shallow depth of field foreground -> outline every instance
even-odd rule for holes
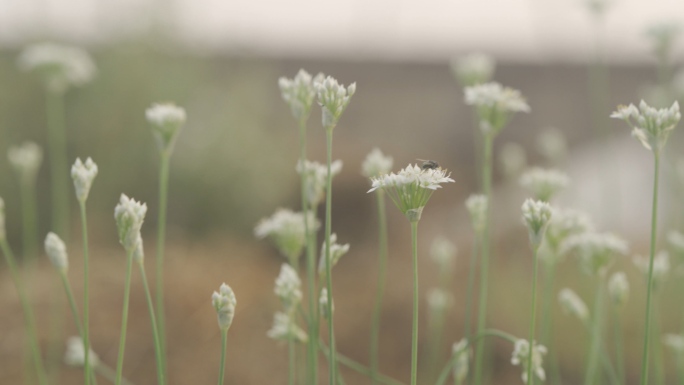
[[[516,2],[496,7],[511,17],[504,20],[485,10],[495,0],[388,4],[325,5],[301,0],[290,9],[269,0],[227,6],[207,1],[148,2],[88,13],[86,4],[63,0],[60,13],[46,3],[8,6],[0,45],[0,375],[0,384],[171,385],[201,384],[374,385],[493,385],[497,384],[684,385],[684,140],[679,102],[684,100],[684,6],[658,1]],[[164,4],[160,15],[141,16]]]

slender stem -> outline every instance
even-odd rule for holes
[[[417,381],[417,368],[418,322],[418,311],[419,313],[418,304],[419,300],[418,293],[418,258],[417,237],[418,221],[411,221],[412,247],[413,261],[413,312],[412,335],[411,375],[411,385],[416,385]]]
[[[662,354],[662,344],[660,343],[662,334],[661,327],[661,323],[659,309],[659,303],[657,289],[653,299],[653,310],[652,310],[654,319],[653,326],[653,332],[657,342],[653,348],[653,355],[652,357],[655,368],[654,375],[655,373],[655,382],[658,384],[666,384],[664,365]]]
[[[612,306],[613,311],[614,327],[615,355],[617,363],[617,370],[619,378],[620,384],[626,384],[624,361],[624,352],[623,335],[623,331],[622,322],[616,306]]]
[[[377,384],[377,376],[379,369],[379,334],[380,322],[382,311],[382,302],[384,293],[386,276],[387,256],[387,245],[388,241],[384,191],[380,188],[376,193],[379,233],[378,279],[375,304],[372,317],[371,332],[370,360],[371,376],[371,385]]]
[[[493,134],[486,134],[484,137],[484,153],[483,176],[483,193],[487,199],[487,208],[485,216],[485,224],[481,240],[480,288],[477,329],[477,333],[480,334],[484,331],[486,326],[487,304],[488,280],[489,258],[490,217],[491,208],[492,156]],[[474,385],[481,385],[483,378],[484,354],[485,345],[483,339],[480,339],[477,344],[476,353],[474,381]]]
[[[337,362],[359,373],[371,377],[371,369],[338,352],[336,355]],[[399,381],[385,375],[378,373],[377,378],[378,383],[388,385],[405,385]],[[324,342],[319,339],[320,348],[327,358],[329,358],[329,348],[325,346]]]
[[[166,373],[166,337],[164,299],[164,271],[163,269],[165,237],[167,202],[169,172],[170,154],[168,151],[162,151],[160,160],[159,183],[159,203],[156,254],[156,277],[155,281],[156,285],[155,293],[156,297],[156,317],[158,321],[160,341],[160,353],[161,371],[164,377]]]
[[[588,355],[587,368],[584,383],[586,385],[592,385],[595,383],[598,371],[599,356],[602,344],[603,303],[604,291],[604,277],[599,277],[597,287],[594,303],[592,326],[590,336],[590,350]]]
[[[67,147],[65,124],[65,115],[64,96],[63,92],[48,91],[46,103],[47,112],[48,142],[51,172],[52,195],[52,230],[68,243],[69,212],[68,183]]]
[[[86,206],[85,201],[84,200],[83,202],[79,202],[81,218],[84,256],[84,284],[83,322],[83,330],[82,337],[84,345],[85,357],[85,384],[89,385],[92,372],[90,364],[89,320],[89,264],[88,241]]]
[[[36,246],[38,245],[37,226],[37,220],[36,205],[37,201],[35,191],[35,181],[28,181],[20,180],[20,184],[22,213],[22,239],[23,253],[24,257],[27,261],[35,259],[36,255]]]
[[[226,356],[227,334],[228,329],[222,330],[221,331],[221,358],[219,366],[219,372],[218,385],[222,385],[224,382],[225,366]]]
[[[17,290],[24,315],[27,330],[35,368],[35,372],[38,378],[39,384],[43,385],[47,385],[48,382],[42,360],[36,330],[35,318],[27,297],[24,286],[18,271],[15,258],[5,238],[0,241],[0,247],[5,257],[6,262],[8,265],[11,277]]]
[[[649,266],[645,321],[644,334],[644,341],[642,357],[642,366],[640,384],[645,385],[648,381],[648,363],[650,336],[651,320],[651,304],[653,288],[653,267],[656,243],[657,219],[658,197],[659,162],[659,154],[654,152],[654,181],[652,206],[651,237]]]
[[[115,385],[122,385],[122,375],[126,338],[126,334],[128,318],[129,303],[132,269],[132,254],[127,251],[127,260],[125,280],[123,305],[122,316],[122,323],[120,335],[119,349],[116,370]]]
[[[466,295],[465,320],[464,321],[464,332],[465,338],[469,340],[472,335],[472,317],[473,297],[475,278],[475,274],[478,255],[478,245],[481,235],[476,231],[472,247],[472,251],[470,259],[468,277]]]
[[[300,163],[302,170],[300,176],[301,186],[300,190],[302,211],[305,213],[304,218],[304,222],[306,238],[307,278],[309,313],[310,320],[309,325],[309,334],[311,337],[307,345],[307,384],[314,385],[317,383],[318,349],[316,345],[316,340],[315,336],[318,336],[318,323],[319,319],[317,305],[317,294],[316,281],[315,240],[313,236],[312,226],[309,222],[309,218],[308,213],[311,209],[307,195],[307,175],[303,167],[306,160],[306,119],[300,119],[299,124],[300,150]]]
[[[527,384],[530,385],[534,383],[532,369],[532,361],[534,349],[534,344],[536,317],[536,308],[537,286],[538,262],[538,246],[533,246],[533,267],[532,290],[532,301],[530,322],[529,335],[529,350],[527,366]]]
[[[144,288],[149,311],[154,340],[155,356],[156,360],[158,383],[160,385],[165,385],[166,382],[162,358],[161,343],[161,339],[155,314],[155,309],[146,276],[143,260],[137,262],[142,278]]]
[[[116,375],[114,370],[110,367],[101,362],[99,362],[94,368],[95,372],[106,378],[106,379],[112,383],[115,383],[116,379],[115,380]],[[130,381],[124,378],[121,378],[121,385],[134,385]]]
[[[293,337],[288,338],[288,355],[289,359],[288,376],[288,385],[294,385],[296,381],[295,382],[296,372],[296,355],[295,342]]]
[[[557,384],[560,383],[560,376],[558,364],[558,359],[556,350],[553,345],[552,334],[553,327],[552,316],[552,309],[554,301],[554,296],[556,292],[555,287],[555,280],[556,266],[555,262],[547,262],[545,266],[543,297],[541,327],[541,335],[540,342],[549,349],[549,354],[547,360],[553,382]],[[555,260],[555,254],[551,257]]]
[[[329,126],[326,130],[327,156],[326,202],[325,231],[325,247],[327,290],[328,302],[329,306],[333,307],[332,278],[331,270],[332,264],[330,250],[331,224],[331,211],[332,189],[332,175],[331,173],[333,128]],[[328,323],[330,362],[335,364],[336,360],[335,356],[336,352],[334,334],[334,312],[331,311],[327,319]],[[329,373],[329,384],[334,385],[336,377],[335,373],[336,365],[331,363]]]

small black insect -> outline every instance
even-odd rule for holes
[[[423,162],[421,167],[423,170],[434,169],[439,169],[441,168],[437,161],[432,160],[428,160],[418,159],[418,160]]]

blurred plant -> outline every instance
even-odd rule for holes
[[[517,178],[525,168],[527,164],[526,153],[522,146],[513,142],[508,142],[503,145],[499,154],[500,164],[505,176],[510,179]]]
[[[536,342],[529,342],[523,339],[518,339],[515,343],[514,350],[512,354],[511,363],[514,365],[522,365],[523,370],[522,375],[522,380],[528,384],[532,384],[532,374],[536,375],[540,380],[545,381],[546,377],[543,367],[543,356],[547,354],[547,350],[545,346],[537,344]],[[530,353],[530,346],[534,346],[533,347]]]
[[[464,88],[465,104],[473,106],[477,114],[479,122],[478,126],[483,137],[482,192],[489,202],[491,194],[492,172],[492,153],[493,141],[496,136],[510,120],[515,112],[529,112],[530,108],[526,101],[519,91],[507,87],[505,88],[498,83],[487,83]],[[485,217],[485,226],[481,238],[480,295],[477,333],[482,333],[485,329],[487,309],[487,300],[489,257],[489,213],[492,205],[488,205]],[[484,349],[484,340],[479,340],[476,352],[474,383],[478,385],[482,384]]]
[[[546,202],[550,201],[552,197],[567,186],[569,182],[569,177],[564,173],[560,171],[551,169],[544,169],[535,167],[529,169],[524,173],[522,175],[519,180],[520,185],[531,193],[535,199]]]
[[[382,303],[384,293],[386,276],[388,247],[387,223],[385,197],[384,190],[380,189],[375,192],[378,217],[379,239],[378,272],[378,279],[376,296],[372,318],[371,329],[370,356],[371,384],[376,385],[379,369],[378,359],[379,357],[379,334]],[[393,164],[393,160],[391,156],[385,156],[378,148],[374,148],[367,156],[362,165],[362,175],[368,178],[376,177],[390,172]]]
[[[275,282],[275,293],[279,298],[290,320],[294,322],[296,316],[297,308],[302,299],[301,285],[301,281],[296,270],[291,266],[284,263],[281,267],[280,273]],[[296,376],[296,356],[295,341],[292,337],[288,339],[289,370],[288,385],[294,385]]]
[[[466,208],[469,213],[474,234],[471,257],[469,263],[469,268],[466,295],[464,330],[465,339],[470,340],[472,336],[472,329],[471,324],[472,320],[474,295],[475,271],[480,250],[478,247],[481,243],[484,230],[487,221],[486,218],[488,210],[488,198],[484,195],[472,194],[466,199],[465,204]]]
[[[227,333],[232,323],[234,316],[237,302],[233,290],[227,284],[222,283],[219,289],[219,292],[213,292],[212,297],[212,304],[217,314],[218,323],[221,334],[221,359],[219,369],[219,375],[218,384],[221,385],[224,383],[224,379],[226,355]]]
[[[37,335],[35,318],[24,287],[24,283],[18,271],[16,260],[7,240],[6,236],[5,217],[5,206],[4,201],[0,196],[0,246],[9,269],[10,275],[14,285],[17,291],[22,308],[33,362],[37,378],[40,385],[47,385],[48,382],[42,360]]]
[[[448,309],[452,306],[453,302],[452,296],[449,292],[447,288],[441,286],[437,288],[433,287],[427,293],[426,298],[428,306],[428,332],[429,336],[428,345],[428,353],[427,357],[428,361],[428,371],[431,382],[436,374],[436,372],[443,338],[444,326]]]
[[[454,384],[457,385],[462,385],[468,377],[468,369],[470,357],[472,355],[472,351],[468,345],[468,339],[463,339],[452,346],[452,353],[455,358],[455,361],[453,370]]]
[[[304,162],[299,161],[296,167],[296,171],[305,181],[304,191],[306,196],[306,203],[309,210],[315,212],[318,206],[323,200],[325,196],[327,173],[327,166],[314,161],[303,160]],[[341,172],[343,164],[341,160],[332,161],[331,168],[332,178]]]
[[[624,307],[629,297],[629,284],[625,273],[621,272],[615,272],[610,278],[608,282],[608,291],[612,304],[612,313],[614,324],[615,355],[617,363],[617,370],[621,383],[625,385],[626,377],[624,363],[624,355],[623,330],[621,318],[618,310]]]
[[[450,67],[453,74],[462,87],[469,87],[488,82],[492,80],[496,67],[496,62],[491,56],[480,53],[472,53],[470,54],[453,58],[450,62]]]
[[[656,109],[648,105],[642,100],[638,110],[633,104],[618,107],[618,111],[614,112],[611,117],[625,120],[629,126],[633,129],[632,133],[645,147],[654,153],[654,179],[651,228],[651,238],[647,293],[646,314],[641,379],[641,385],[647,383],[649,346],[650,339],[651,301],[653,285],[653,269],[656,245],[658,198],[658,186],[660,154],[664,147],[670,134],[681,118],[679,104],[675,101],[669,109]]]
[[[22,238],[24,259],[33,259],[36,255],[36,247],[38,243],[37,228],[38,224],[37,211],[36,183],[37,175],[43,159],[43,151],[35,142],[25,142],[18,146],[12,146],[8,151],[8,158],[9,162],[14,169],[19,180],[20,194],[22,209]]]
[[[658,61],[658,74],[659,86],[665,90],[671,91],[670,83],[671,79],[672,53],[672,49],[677,38],[682,30],[681,23],[674,21],[668,22],[659,22],[652,24],[645,29],[644,33],[647,38],[651,41],[653,53],[655,54]],[[666,93],[671,97],[671,92]]]
[[[662,343],[671,350],[674,354],[677,367],[678,374],[678,378],[680,383],[684,380],[684,336],[679,334],[666,334],[662,336]]]
[[[566,158],[568,150],[567,146],[567,142],[562,130],[555,127],[549,127],[539,133],[536,138],[536,147],[538,152],[548,161],[553,164],[558,164]]]
[[[350,244],[337,244],[337,235],[333,232],[330,237],[330,241],[331,243],[329,248],[330,252],[330,258],[326,258],[326,246],[324,245],[322,246],[321,255],[319,259],[318,270],[320,280],[325,280],[326,278],[327,271],[331,271],[342,257],[348,252],[350,248]],[[332,262],[331,263],[330,269],[328,269],[328,261]]]
[[[589,323],[589,312],[587,307],[583,300],[572,290],[568,288],[564,288],[559,292],[558,296],[558,300],[560,305],[562,309],[566,314],[570,314],[574,316],[579,319],[582,323],[588,325]]]
[[[303,213],[295,213],[288,209],[277,209],[273,216],[261,220],[254,229],[254,233],[256,237],[262,239],[267,237],[271,240],[282,255],[287,258],[289,264],[298,270],[299,263],[299,259],[306,242],[306,234],[305,223],[310,223],[310,231],[315,232],[320,225],[311,211],[306,215]]]

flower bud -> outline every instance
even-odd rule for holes
[[[98,166],[94,163],[89,156],[84,164],[78,157],[71,169],[71,175],[74,185],[77,199],[81,202],[86,202],[94,178],[98,175]]]
[[[584,323],[587,323],[589,319],[589,312],[587,306],[577,294],[569,288],[565,288],[560,291],[558,297],[559,302],[564,312],[575,316],[579,319]]]
[[[523,222],[527,225],[531,247],[532,246],[536,251],[543,240],[544,233],[552,214],[552,210],[548,203],[539,201],[535,201],[531,199],[527,199],[522,206],[523,218]]]
[[[468,375],[468,370],[470,355],[470,351],[467,339],[463,339],[452,346],[452,354],[456,357],[455,362],[453,368],[453,373],[455,384],[459,385],[463,384],[466,379]]]
[[[115,208],[115,217],[120,241],[127,253],[131,253],[135,252],[139,242],[141,229],[147,209],[146,204],[138,202],[122,193],[119,204]]]
[[[318,102],[322,109],[322,124],[325,129],[332,129],[336,126],[339,119],[347,107],[351,98],[356,91],[356,85],[354,82],[346,88],[335,79],[329,76],[325,80],[317,82],[314,85],[317,94]]]
[[[60,271],[65,273],[68,269],[68,258],[65,244],[54,232],[49,232],[46,237],[44,243],[46,253],[52,265]]]
[[[85,364],[85,352],[84,343],[81,337],[73,336],[67,340],[66,345],[67,346],[64,358],[64,361],[66,365],[77,367],[83,367]],[[91,348],[89,351],[89,363],[91,367],[96,367],[99,362],[99,357]]]
[[[186,120],[186,113],[184,109],[172,103],[156,103],[146,110],[146,117],[152,128],[153,133],[159,149],[163,153],[170,153],[173,149],[177,137],[181,127],[183,126]]]
[[[280,273],[275,282],[275,293],[282,301],[286,309],[289,309],[296,306],[302,299],[301,285],[301,281],[295,269],[291,266],[283,262]]]
[[[217,314],[219,328],[223,331],[227,331],[231,326],[234,316],[236,304],[236,298],[231,288],[224,283],[220,287],[219,292],[214,292],[212,295],[212,304]]]

